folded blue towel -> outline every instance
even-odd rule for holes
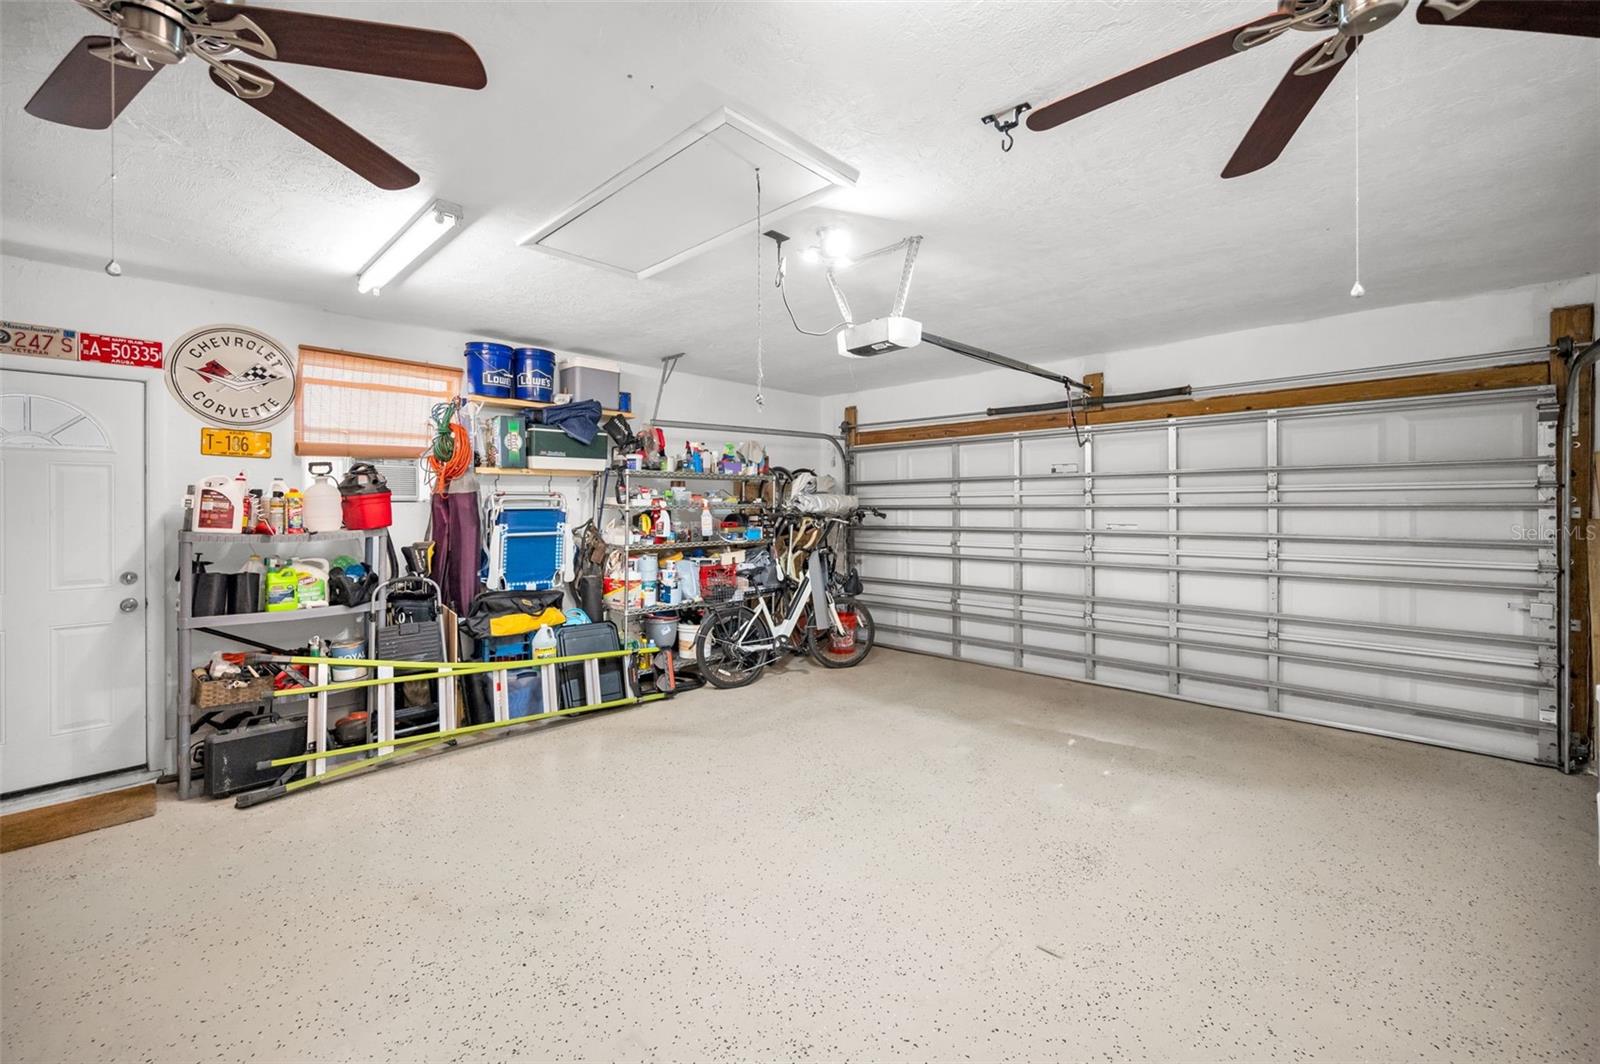
[[[598,401],[588,400],[548,407],[540,412],[544,424],[560,427],[570,437],[580,443],[590,444],[599,432],[599,421],[602,415],[602,406]]]

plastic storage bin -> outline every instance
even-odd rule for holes
[[[539,668],[507,670],[507,696],[509,717],[514,718],[533,716],[543,711],[542,685]]]
[[[561,363],[559,375],[559,391],[573,395],[575,401],[595,400],[605,409],[617,409],[620,396],[620,369],[617,362],[585,356],[574,356]]]

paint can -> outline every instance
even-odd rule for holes
[[[466,383],[471,393],[491,398],[510,398],[512,394],[512,350],[508,345],[485,342],[468,342],[465,348],[465,356],[467,364]]]
[[[364,640],[357,638],[334,640],[328,643],[327,652],[329,657],[359,659],[366,657]],[[331,677],[334,682],[346,682],[367,678],[368,671],[367,667],[344,666],[331,666]]]
[[[538,348],[526,347],[514,349],[513,356],[515,398],[540,402],[553,402],[556,359],[552,351]]]

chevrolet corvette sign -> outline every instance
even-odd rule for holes
[[[194,330],[173,343],[166,368],[169,387],[175,396],[199,418],[213,424],[239,428],[255,428],[270,424],[290,412],[296,391],[295,364],[279,342],[257,331],[237,326],[215,325]]]

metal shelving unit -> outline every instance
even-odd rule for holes
[[[382,552],[377,548],[388,529],[283,535],[239,534],[181,530],[178,537],[181,558],[176,623],[176,658],[178,670],[175,698],[177,787],[180,800],[192,797],[190,751],[193,723],[192,685],[191,681],[193,632],[198,629],[223,629],[246,628],[264,624],[359,619],[369,648],[373,645],[375,624],[373,603],[355,607],[334,606],[241,614],[193,615],[192,610],[194,584],[189,559],[191,548],[200,544],[295,548],[355,540],[363,540],[363,560],[368,567],[385,578]],[[326,666],[315,666],[311,679],[318,684],[328,682]]]
[[[626,501],[602,500],[602,505],[630,516],[642,510],[633,504],[635,481],[696,481],[735,484],[751,483],[766,486],[776,482],[772,474],[742,474],[704,473],[681,470],[674,471],[621,469],[619,486]],[[716,539],[677,540],[658,544],[628,544],[625,549],[627,556],[697,550],[714,551],[742,551],[770,545],[771,538],[764,535],[760,539],[731,541]],[[607,607],[608,613],[619,618],[624,639],[634,616],[646,613],[677,613],[688,608],[699,608],[705,605],[703,600],[633,608],[624,593],[623,607]],[[768,508],[764,486],[758,493],[763,499],[756,501],[713,504],[711,509],[725,513],[761,513]]]

